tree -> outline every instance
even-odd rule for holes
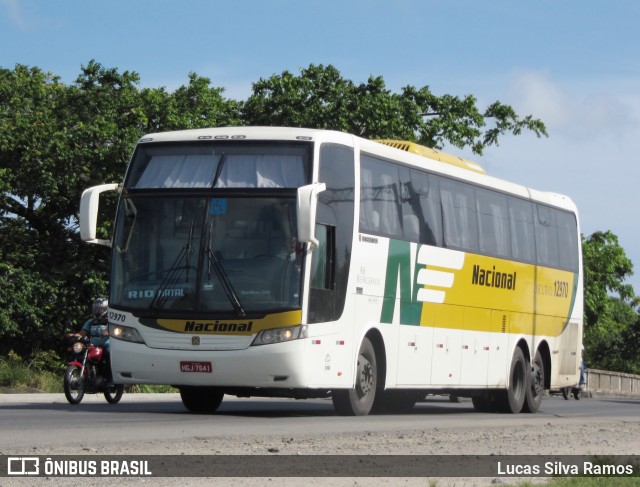
[[[177,130],[188,128],[200,128],[216,126],[240,125],[242,122],[240,118],[240,102],[223,98],[224,89],[210,86],[210,80],[190,72],[188,85],[179,87],[172,93],[168,93],[164,88],[152,89],[146,88],[140,91],[141,103],[139,109],[146,119],[144,126],[139,128],[138,134],[162,131]]]
[[[63,169],[64,153],[56,155],[63,144],[65,100],[66,87],[54,76],[36,69],[18,65],[14,71],[0,70],[0,187],[2,191],[0,198],[0,261],[2,265],[0,272],[2,344],[19,344],[28,349],[38,345],[38,338],[21,339],[41,336],[41,326],[61,302],[60,297],[65,291],[64,280],[65,266],[52,267],[49,257],[61,251],[61,241],[66,241],[69,235],[65,230],[65,199],[56,199],[53,195],[68,190],[69,179],[75,177]],[[74,253],[63,252],[60,257]]]
[[[190,75],[189,84],[170,94],[162,89],[140,91],[138,74],[105,68],[93,60],[84,67],[73,85],[64,85],[57,76],[18,64],[14,70],[0,69],[0,354],[11,348],[24,355],[36,348],[50,348],[62,334],[64,321],[78,321],[87,316],[91,300],[108,292],[109,250],[103,247],[86,245],[79,241],[77,219],[80,195],[85,188],[105,182],[120,181],[137,140],[144,132],[222,124],[238,123],[237,102],[226,101],[221,95],[222,89],[211,87],[208,79]],[[110,234],[115,201],[111,199],[99,230],[104,238]]]
[[[633,265],[618,242],[617,237],[610,231],[597,231],[583,241],[585,315],[584,340],[586,353],[585,361],[590,367],[623,372],[639,372],[640,366],[635,359],[640,348],[637,338],[640,333],[640,321],[636,309],[639,303],[632,286],[623,282],[633,274]]]
[[[470,146],[476,154],[505,134],[531,130],[539,136],[546,135],[543,123],[530,117],[519,118],[510,107],[497,102],[480,112],[473,96],[434,95],[428,88],[404,87],[399,94],[390,92],[380,76],[358,84],[344,78],[334,66],[311,65],[296,75],[286,72],[255,82],[251,96],[246,101],[226,100],[223,88],[212,86],[210,80],[190,72],[187,83],[170,93],[163,88],[140,88],[138,73],[106,68],[93,60],[83,67],[75,82],[66,86],[58,77],[34,67],[18,65],[12,70],[0,68],[0,355],[11,348],[24,354],[35,348],[51,348],[61,334],[65,320],[81,321],[87,314],[91,300],[108,292],[109,250],[103,247],[83,245],[78,236],[78,211],[80,195],[85,188],[100,183],[121,181],[137,139],[146,132],[228,125],[280,125],[315,127],[346,131],[370,138],[397,138],[415,141],[437,148],[448,142],[458,147]],[[110,236],[115,201],[108,202],[98,230],[102,239]]]
[[[407,85],[398,95],[387,89],[382,77],[370,77],[366,83],[357,84],[343,78],[334,66],[312,65],[296,76],[288,71],[254,83],[252,94],[243,106],[242,115],[244,122],[249,125],[293,126],[332,129],[353,133],[366,138],[392,138],[414,141],[437,149],[448,143],[460,148],[468,146],[477,154],[482,154],[484,148],[498,143],[499,136],[509,133],[517,135],[524,130],[530,130],[538,136],[547,135],[544,124],[531,116],[519,118],[512,107],[496,101],[483,112],[478,109],[475,96],[468,95],[463,98],[451,95],[435,96],[427,86],[418,89]]]

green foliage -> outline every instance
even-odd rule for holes
[[[14,70],[0,69],[0,354],[12,348],[27,357],[35,349],[60,349],[65,321],[83,322],[93,298],[108,294],[109,253],[106,248],[81,244],[78,234],[79,199],[83,190],[92,185],[121,180],[137,139],[145,132],[239,123],[237,102],[224,100],[221,89],[210,87],[210,80],[191,74],[188,84],[169,94],[163,89],[140,89],[138,74],[105,67],[91,60],[71,86],[63,85],[55,75],[19,65]],[[102,238],[110,237],[116,200],[112,198],[101,205],[102,217],[99,222],[98,235]]]
[[[0,393],[6,390],[14,392],[26,391],[33,392],[62,393],[64,372],[67,366],[65,361],[54,351],[35,351],[31,360],[24,360],[12,350],[4,357],[0,355]],[[127,393],[177,393],[177,389],[164,385],[131,385],[125,389]]]
[[[57,393],[63,391],[62,381],[64,369],[60,360],[56,355],[46,352],[35,354],[41,358],[34,360],[27,364],[15,352],[10,351],[6,357],[0,357],[0,390],[5,388],[16,391],[39,390],[37,391]],[[57,365],[52,361],[57,359]],[[45,361],[39,364],[39,360]]]
[[[636,310],[639,302],[631,285],[625,284],[625,280],[633,274],[633,266],[613,233],[607,231],[594,233],[583,241],[584,278],[585,282],[585,325],[584,340],[586,352],[585,361],[589,367],[632,373],[640,373],[640,366],[636,358],[640,349],[640,320]]]
[[[478,109],[475,97],[468,95],[463,98],[449,95],[435,96],[427,86],[418,89],[407,85],[398,95],[387,89],[381,77],[370,77],[366,83],[357,84],[343,78],[334,66],[312,65],[296,76],[288,71],[260,80],[253,85],[253,93],[244,105],[242,111],[243,121],[249,125],[261,125],[307,127],[339,130],[356,134],[368,138],[389,138],[415,141],[436,149],[448,143],[460,148],[468,146],[477,154],[482,154],[484,148],[498,143],[499,136],[508,133],[518,135],[524,130],[532,130],[537,136],[547,135],[543,122],[530,116],[520,119],[511,107],[496,101],[483,112]],[[489,121],[494,124],[487,128]]]
[[[541,484],[553,487],[625,487],[637,487],[640,483],[636,477],[569,477],[565,478],[557,478],[552,480],[547,484]],[[531,485],[541,485],[537,483]]]
[[[168,385],[151,385],[143,384],[139,385],[137,384],[135,385],[131,385],[126,387],[126,392],[131,393],[177,393],[178,389]]]

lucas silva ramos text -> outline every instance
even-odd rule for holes
[[[549,461],[542,464],[537,464],[533,463],[529,464],[524,463],[520,464],[498,461],[498,476],[632,476],[636,472],[633,464],[604,464],[587,461],[572,463],[568,463],[560,461]]]

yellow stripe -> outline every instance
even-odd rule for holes
[[[500,332],[533,335],[559,336],[568,320],[572,305],[575,273],[556,269],[538,267],[528,264],[467,253],[461,269],[445,269],[454,275],[451,288],[441,288],[445,295],[443,303],[423,303],[420,326],[470,330]],[[434,286],[425,285],[425,289],[439,289]],[[439,269],[429,265],[429,269]],[[534,310],[537,315],[534,322]]]
[[[262,318],[257,319],[207,320],[171,319],[157,319],[157,325],[164,329],[175,332],[231,336],[250,336],[262,330],[288,326],[295,326],[301,324],[302,314],[300,310],[270,314]],[[188,331],[189,327],[194,331]]]

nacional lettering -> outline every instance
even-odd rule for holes
[[[484,269],[477,265],[473,265],[472,282],[473,285],[477,285],[502,289],[515,290],[516,286],[516,272],[510,273],[496,271],[496,267],[494,266],[490,269]]]
[[[189,321],[185,323],[184,332],[224,333],[241,332],[249,332],[252,330],[253,322],[251,321],[244,323],[230,323],[217,321],[210,323],[201,323],[193,321]]]

